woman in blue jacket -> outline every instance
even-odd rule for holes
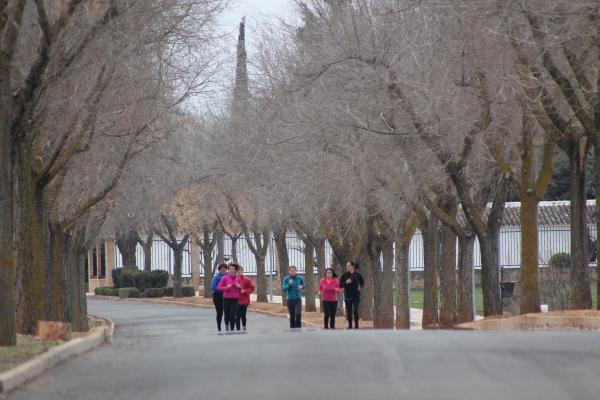
[[[287,304],[290,320],[290,328],[301,328],[301,318],[302,300],[301,291],[304,285],[304,281],[302,277],[298,276],[296,267],[292,265],[288,270],[289,274],[283,279],[282,289],[286,292],[287,300]]]

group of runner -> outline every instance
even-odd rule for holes
[[[222,329],[222,321],[224,316],[226,331],[232,331],[241,329],[246,330],[247,320],[247,309],[250,303],[250,294],[255,290],[255,286],[254,282],[243,274],[243,269],[238,263],[221,263],[218,267],[218,272],[213,278],[211,285],[211,289],[213,293],[213,301],[217,315],[217,325],[219,333]]]
[[[225,331],[246,330],[247,322],[247,309],[250,303],[250,295],[256,288],[254,282],[243,274],[243,269],[238,263],[221,263],[218,267],[218,272],[213,278],[211,286],[216,313],[217,326],[219,333],[222,328],[222,320],[225,319]],[[348,262],[345,271],[338,280],[336,273],[332,268],[326,268],[325,276],[320,279],[317,292],[321,299],[321,304],[324,311],[324,329],[335,329],[335,319],[337,312],[339,295],[342,291],[348,324],[348,329],[359,329],[359,315],[360,297],[364,284],[364,280],[360,273],[356,262]],[[286,296],[290,325],[292,329],[301,327],[302,305],[302,291],[305,285],[303,278],[297,274],[296,266],[290,266],[288,272],[282,282],[282,289]]]

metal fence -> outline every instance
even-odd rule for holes
[[[154,239],[153,241],[151,257],[152,261],[152,270],[167,270],[170,274],[174,274],[174,252],[167,244],[167,243],[160,239]],[[189,241],[183,252],[182,275],[184,277],[190,277],[192,269],[190,243]],[[143,268],[145,261],[144,251],[142,247],[139,243],[136,248],[136,258],[139,268]],[[122,256],[118,248],[115,243],[115,268],[122,267]]]
[[[570,253],[570,231],[568,226],[540,226],[538,238],[539,250],[539,265],[543,267],[548,265],[549,260],[552,255],[561,252]],[[521,231],[519,226],[508,226],[502,228],[500,234],[500,249],[499,260],[502,268],[520,268]],[[158,239],[153,241],[152,256],[152,269],[163,269],[173,273],[174,258],[172,251],[163,240]],[[304,250],[304,245],[301,239],[291,231],[286,238],[290,264],[297,267],[299,273],[305,273]],[[423,271],[423,239],[421,232],[417,230],[410,244],[408,256],[408,263],[411,271]],[[256,275],[256,265],[255,258],[243,236],[237,240],[237,259],[244,268],[246,275]],[[266,275],[276,274],[275,259],[275,243],[274,238],[270,238],[269,246],[266,258]],[[189,242],[184,252],[183,263],[183,277],[191,277],[192,265],[192,260]],[[479,251],[479,243],[475,239],[474,248],[474,267],[478,269],[481,265],[481,259]],[[232,259],[232,240],[226,236],[224,243],[226,260]],[[587,228],[590,242],[590,249],[594,249],[596,234],[595,226],[591,225]],[[326,241],[325,250],[326,264],[331,263],[333,252],[330,245]],[[144,266],[144,256],[142,247],[138,245],[136,255],[139,266]],[[116,267],[121,266],[121,255],[116,247]],[[596,265],[596,257],[592,256],[590,265]],[[213,252],[213,260],[216,259],[217,248]],[[199,251],[200,262],[203,263],[201,251]],[[316,254],[313,253],[313,259],[316,263]],[[203,268],[199,269],[203,276]]]

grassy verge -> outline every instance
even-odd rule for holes
[[[423,289],[411,289],[411,307],[421,309],[423,308]],[[480,285],[476,285],[475,290],[476,314],[483,315],[483,304],[482,289]],[[597,308],[598,301],[597,290],[596,282],[592,282],[592,300],[594,308]]]
[[[36,356],[45,352],[52,347],[62,343],[61,341],[43,341],[30,336],[19,336],[17,340],[17,346],[9,347],[0,347],[0,373],[4,372],[35,357]]]

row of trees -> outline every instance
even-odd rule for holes
[[[541,1],[466,1],[460,2],[376,0],[364,1],[313,0],[297,2],[302,25],[263,25],[259,47],[251,60],[255,79],[248,80],[243,25],[238,46],[238,66],[230,108],[199,120],[196,139],[202,156],[192,164],[204,171],[215,171],[215,177],[191,186],[172,206],[182,222],[201,221],[188,231],[206,243],[220,231],[236,238],[242,232],[258,263],[258,301],[265,301],[264,256],[270,233],[275,235],[281,265],[286,266],[284,233],[294,229],[304,241],[310,258],[326,239],[332,245],[338,269],[352,258],[361,262],[367,280],[363,317],[374,320],[378,327],[409,327],[407,250],[416,228],[424,234],[425,290],[424,327],[448,327],[473,318],[472,289],[473,241],[477,237],[481,250],[484,315],[502,314],[498,252],[500,228],[505,202],[509,197],[521,201],[521,236],[520,313],[540,312],[537,207],[549,187],[557,159],[569,159],[573,309],[592,308],[588,260],[586,206],[586,166],[589,153],[600,154],[599,51],[600,7],[597,2]],[[313,308],[310,277],[307,283],[307,309]],[[600,173],[597,162],[593,178],[597,185]],[[394,250],[397,264],[393,274]]]
[[[205,104],[185,101],[194,96],[207,96],[222,69],[221,56],[228,53],[216,45],[212,25],[225,3],[217,0],[178,1],[72,0],[61,2],[12,0],[0,3],[0,101],[0,303],[0,344],[14,344],[16,330],[30,334],[39,319],[67,320],[84,329],[83,255],[100,233],[115,234],[126,264],[134,264],[135,242],[151,243],[151,235],[160,235],[176,252],[175,296],[180,292],[181,251],[189,239],[197,242],[203,250],[206,282],[213,273],[212,249],[222,246],[222,237],[246,241],[258,266],[258,301],[267,301],[265,258],[273,234],[281,270],[287,270],[286,231],[295,230],[305,243],[307,265],[343,267],[348,260],[358,260],[366,280],[362,313],[378,327],[409,328],[409,277],[406,254],[416,228],[424,236],[425,327],[448,327],[473,318],[472,268],[475,237],[480,242],[485,316],[502,313],[499,285],[498,240],[505,199],[522,201],[521,312],[539,312],[539,275],[537,261],[537,204],[546,194],[558,158],[569,161],[573,308],[591,308],[586,221],[586,171],[592,171],[597,188],[600,168],[589,169],[588,154],[600,155],[599,55],[600,6],[594,1],[525,1],[297,0],[301,24],[262,24],[256,51],[247,59],[244,22],[240,27],[234,83],[230,98]],[[314,309],[314,283],[310,274],[306,280],[308,309]],[[334,260],[325,260],[325,241],[333,248]]]
[[[206,95],[220,68],[214,23],[226,3],[220,0],[179,1],[165,0],[73,0],[57,1],[35,0],[10,0],[0,2],[0,325],[0,345],[14,345],[17,333],[33,333],[37,320],[58,320],[71,322],[75,330],[87,330],[84,276],[84,259],[101,230],[112,229],[108,221],[114,210],[126,209],[122,193],[128,185],[133,191],[135,171],[177,132],[183,131],[188,119],[184,106],[190,98]]]

